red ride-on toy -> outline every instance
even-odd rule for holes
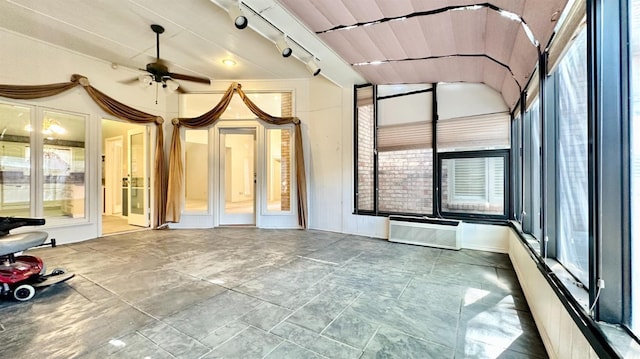
[[[28,301],[35,295],[36,289],[63,282],[73,277],[73,273],[67,273],[62,269],[55,269],[49,274],[45,274],[45,265],[39,257],[28,255],[16,255],[30,248],[49,245],[56,247],[55,239],[51,239],[49,243],[45,243],[49,233],[42,231],[36,231],[14,234],[9,234],[9,230],[24,226],[44,225],[45,219],[10,217],[0,217],[0,295],[7,296],[11,294],[17,301]]]

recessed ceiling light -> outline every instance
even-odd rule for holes
[[[236,64],[236,62],[234,60],[230,59],[225,59],[221,61],[223,62],[222,63],[227,66],[235,66]]]

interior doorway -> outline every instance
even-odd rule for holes
[[[256,219],[256,148],[256,128],[221,128],[219,134],[219,142],[220,146],[219,159],[220,186],[219,191],[220,196],[219,207],[220,216],[219,221],[220,225],[256,225]]]
[[[149,228],[149,149],[148,142],[149,133],[147,126],[128,123],[121,121],[102,119],[102,223],[101,234],[106,235]]]
[[[122,215],[122,180],[123,136],[116,136],[105,139],[105,151],[103,156],[104,168],[104,176],[105,180],[104,187],[104,195],[103,210],[105,215]]]

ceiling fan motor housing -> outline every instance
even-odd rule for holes
[[[150,73],[154,78],[154,81],[159,82],[161,82],[163,78],[169,76],[169,72],[167,66],[159,62],[153,62],[155,63],[150,63],[146,65],[146,71]]]

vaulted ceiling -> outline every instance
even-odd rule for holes
[[[17,33],[123,66],[135,72],[155,57],[155,35],[148,26],[160,23],[167,30],[161,36],[161,57],[169,62],[172,71],[219,80],[273,80],[311,77],[303,63],[310,57],[317,59],[322,69],[321,75],[341,86],[357,83],[394,84],[448,82],[482,82],[500,92],[509,106],[513,106],[532,73],[537,60],[538,46],[546,47],[567,0],[490,0],[486,3],[462,0],[241,0],[241,7],[249,19],[250,29],[236,30],[227,15],[228,8],[238,4],[233,0],[121,0],[99,1],[73,0],[0,0],[0,31]],[[284,32],[295,50],[292,57],[284,58],[276,51],[274,43]],[[222,58],[232,58],[239,64],[233,69],[223,67]],[[186,90],[205,91],[207,86],[187,83]]]
[[[545,49],[567,0],[494,0],[484,3],[460,0],[393,0],[279,0],[279,2],[300,19],[327,44],[369,81],[376,84],[451,82],[479,82],[487,84],[502,94],[508,105],[513,106],[534,70],[538,58],[539,46]]]

